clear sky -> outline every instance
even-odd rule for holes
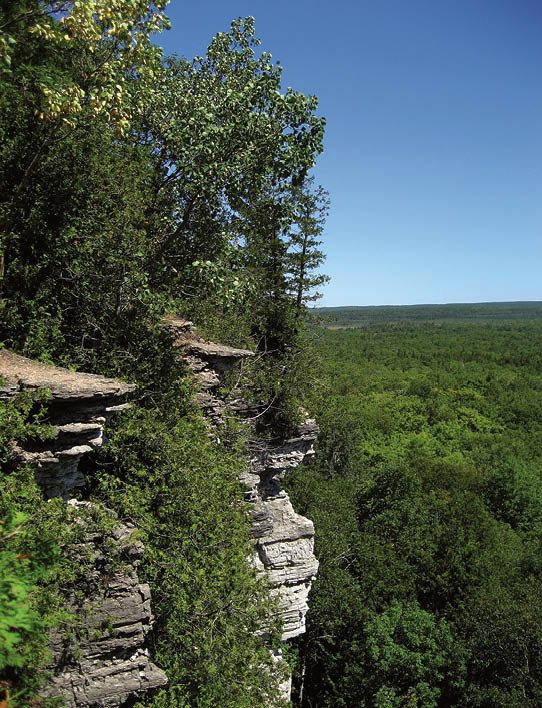
[[[338,0],[331,2],[301,0],[207,1],[172,0],[168,8],[173,28],[158,39],[165,50],[189,57],[203,53],[215,32],[227,30],[232,18],[253,15],[263,48],[284,66],[283,83],[320,98],[319,113],[327,118],[325,149],[315,173],[318,181],[330,192],[332,208],[326,227],[323,246],[328,258],[324,269],[332,278],[321,305],[343,305],[542,300],[542,0]]]

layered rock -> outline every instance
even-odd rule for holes
[[[84,537],[79,546],[70,548],[71,557],[84,556],[91,566],[66,598],[66,607],[71,616],[71,631],[58,631],[51,638],[52,659],[48,667],[53,676],[43,695],[49,697],[59,697],[67,707],[112,707],[121,705],[138,693],[161,687],[168,681],[165,673],[150,661],[148,650],[144,648],[145,639],[152,626],[150,586],[139,582],[137,571],[144,545],[132,537],[136,527],[130,524],[118,524],[109,532],[94,531],[92,521],[85,518],[85,512],[93,512],[91,503],[69,500],[75,522],[84,527]],[[83,603],[77,600],[78,591],[84,598]]]
[[[230,410],[234,410],[235,402],[230,400],[226,403],[218,394],[217,390],[221,383],[223,374],[230,371],[238,364],[255,356],[250,350],[237,348],[205,341],[196,334],[194,325],[190,321],[178,318],[167,318],[165,325],[173,335],[175,345],[178,349],[180,358],[193,374],[197,384],[196,399],[214,425],[219,425],[224,422],[224,415]]]
[[[314,555],[314,527],[312,521],[296,513],[280,481],[286,472],[293,469],[315,453],[313,446],[319,431],[315,420],[307,419],[296,430],[292,436],[284,440],[271,440],[253,439],[249,446],[250,456],[249,467],[240,477],[247,487],[246,499],[252,504],[252,520],[251,529],[255,542],[254,562],[257,572],[265,576],[277,600],[283,627],[282,640],[290,639],[304,632],[310,587],[318,568],[318,562]],[[181,356],[199,382],[198,400],[213,422],[221,422],[226,412],[246,413],[250,408],[241,400],[224,400],[217,394],[222,374],[232,369],[237,363],[254,356],[250,351],[207,342],[197,336],[191,323],[184,320],[171,320],[167,323],[174,331]]]
[[[136,387],[113,379],[85,373],[77,373],[70,370],[31,360],[0,348],[0,400],[9,398],[22,391],[34,392],[45,389],[48,393],[46,423],[52,427],[53,438],[43,441],[27,441],[23,447],[16,447],[15,452],[22,464],[29,463],[36,467],[37,480],[47,497],[61,496],[66,499],[78,488],[83,486],[85,481],[79,467],[80,458],[103,445],[103,430],[108,417],[126,406],[126,396]]]
[[[282,487],[280,479],[286,471],[293,469],[315,453],[313,447],[318,431],[315,421],[309,419],[296,430],[295,435],[281,443],[261,442],[250,459],[250,471],[244,475],[243,480],[250,488],[248,499],[254,503],[252,533],[256,540],[255,566],[258,572],[265,575],[277,599],[282,622],[282,640],[288,640],[305,632],[305,620],[308,609],[308,598],[312,582],[318,570],[318,562],[314,554],[314,527],[312,521],[296,513],[287,494]]]
[[[297,427],[289,438],[278,440],[259,440],[251,442],[250,446],[251,458],[251,471],[261,476],[265,476],[282,478],[285,473],[293,469],[314,456],[314,444],[317,438],[319,431],[318,425],[314,419],[308,418]]]
[[[51,681],[44,692],[47,696],[60,698],[64,706],[116,707],[144,692],[164,685],[167,681],[165,674],[150,661],[144,641],[152,625],[149,587],[138,580],[137,571],[143,546],[132,538],[134,526],[117,522],[109,532],[97,531],[90,519],[99,512],[88,503],[69,500],[71,523],[82,525],[84,539],[65,550],[75,562],[90,564],[65,599],[65,606],[72,618],[70,632],[66,628],[51,635]],[[104,426],[108,417],[127,406],[126,398],[135,386],[108,378],[69,370],[33,361],[5,350],[0,350],[0,399],[8,399],[22,391],[36,392],[41,389],[48,390],[46,423],[51,427],[52,437],[44,441],[25,441],[24,447],[14,446],[14,452],[20,463],[31,464],[36,468],[36,477],[47,497],[61,496],[65,499],[86,482],[78,464],[81,458],[103,444]],[[111,528],[112,512],[105,510]]]

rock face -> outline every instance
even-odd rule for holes
[[[135,386],[97,375],[85,373],[79,373],[63,368],[32,360],[4,349],[0,349],[0,375],[6,382],[0,386],[0,397],[10,396],[22,390],[36,390],[40,388],[46,388],[50,390],[53,401],[59,400],[68,402],[79,401],[87,401],[89,405],[99,402],[107,405],[129,392],[134,390]]]
[[[54,675],[44,694],[48,697],[61,697],[65,705],[83,707],[119,706],[139,693],[162,686],[168,681],[165,673],[150,662],[147,650],[143,648],[146,636],[152,627],[150,586],[139,582],[136,571],[143,551],[142,543],[131,538],[136,528],[130,524],[118,524],[114,530],[107,533],[93,532],[83,513],[93,510],[89,503],[70,500],[69,504],[74,514],[75,522],[85,527],[86,533],[80,547],[69,550],[76,558],[79,551],[90,558],[91,570],[85,572],[84,586],[75,588],[70,597],[66,598],[67,607],[73,618],[73,632],[56,632],[51,640],[52,659],[48,668]],[[78,589],[84,596],[84,603],[78,603],[76,596]]]
[[[172,332],[179,353],[179,357],[194,375],[197,385],[196,399],[212,423],[216,425],[221,424],[227,411],[235,411],[236,402],[232,401],[225,402],[216,392],[221,382],[221,374],[230,371],[238,364],[254,356],[251,351],[205,341],[196,335],[192,322],[176,318],[169,318],[164,325]]]
[[[47,405],[47,423],[53,427],[54,438],[41,443],[37,441],[27,443],[24,448],[15,448],[21,464],[29,463],[36,467],[37,479],[47,497],[62,496],[65,500],[78,488],[83,486],[85,481],[79,469],[79,462],[84,455],[103,445],[103,429],[108,417],[126,406],[126,396],[136,387],[132,385],[95,375],[75,372],[34,361],[2,349],[0,353],[0,378],[6,382],[0,385],[0,400],[9,398],[21,391],[35,392],[39,389],[47,389],[51,395]]]
[[[84,528],[84,541],[66,551],[74,560],[90,558],[90,567],[66,599],[66,607],[73,618],[72,632],[58,632],[51,636],[52,661],[49,667],[53,677],[43,694],[52,697],[59,697],[66,706],[117,707],[145,691],[163,686],[167,681],[165,674],[150,661],[144,641],[152,625],[149,587],[138,580],[137,571],[143,546],[132,539],[134,526],[117,522],[109,533],[93,531],[88,518],[93,507],[88,503],[70,500],[68,504],[73,521]],[[44,388],[51,392],[47,403],[47,421],[53,428],[52,440],[26,442],[24,448],[15,446],[14,451],[20,462],[35,465],[37,479],[47,497],[61,496],[65,499],[86,482],[79,468],[80,459],[103,444],[104,426],[108,417],[127,406],[126,397],[136,387],[109,378],[71,371],[33,361],[5,350],[0,350],[0,400],[9,398],[21,391],[35,392]],[[76,600],[76,590],[83,600]]]
[[[250,490],[247,497],[254,503],[252,533],[256,540],[255,564],[258,572],[265,574],[278,600],[283,626],[282,640],[290,639],[305,632],[305,620],[308,609],[308,597],[312,582],[318,570],[318,562],[314,555],[314,527],[312,521],[296,513],[287,494],[282,488],[280,479],[288,471],[293,469],[314,454],[313,445],[319,432],[315,420],[308,419],[300,425],[291,438],[276,443],[265,441],[252,444],[250,470],[243,478]]]
[[[245,497],[253,505],[251,530],[255,541],[254,563],[258,573],[265,575],[277,599],[283,626],[282,640],[287,640],[305,632],[305,619],[308,608],[307,601],[312,581],[318,571],[318,562],[314,555],[314,527],[312,521],[296,513],[280,481],[286,472],[293,469],[314,454],[313,445],[319,432],[315,420],[306,419],[289,439],[276,441],[255,440],[249,445],[250,455],[249,469],[240,476],[248,489]],[[220,422],[225,412],[247,412],[242,401],[224,401],[217,394],[221,374],[232,369],[235,364],[253,356],[252,352],[207,342],[198,338],[190,322],[172,320],[167,324],[174,329],[181,357],[193,372],[200,384],[198,400],[213,422]]]

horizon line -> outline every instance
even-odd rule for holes
[[[344,308],[348,307],[352,308],[381,307],[422,307],[441,306],[464,305],[525,305],[542,304],[542,300],[505,300],[501,301],[463,301],[423,303],[394,303],[354,305],[350,304],[346,305],[315,305],[308,309],[321,309]]]

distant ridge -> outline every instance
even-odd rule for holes
[[[432,321],[432,322],[447,321],[466,322],[473,321],[498,321],[542,319],[542,301],[513,301],[506,302],[458,303],[402,305],[382,305],[360,306],[325,307],[312,308],[311,312],[322,319],[325,326],[338,327],[354,327],[379,322]]]

